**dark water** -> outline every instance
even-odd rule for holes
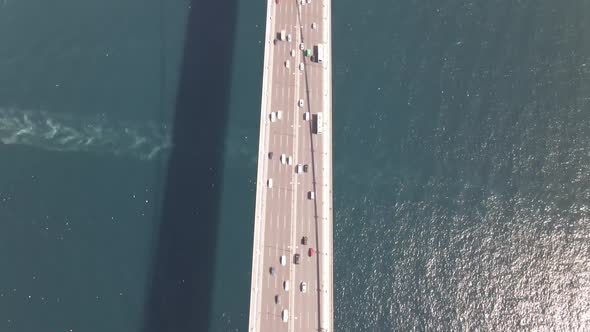
[[[394,1],[386,5],[381,1],[340,1],[334,10],[334,40],[335,198],[335,283],[337,328],[342,331],[475,330],[507,331],[528,330],[551,331],[580,331],[590,329],[589,199],[590,195],[590,46],[587,39],[589,3],[582,1]]]
[[[0,217],[0,331],[246,331],[248,316],[251,250],[265,8],[264,2],[146,1],[3,0],[0,6]],[[590,329],[590,205],[590,46],[588,40],[590,4],[583,1],[341,1],[333,4],[334,86],[335,323],[338,331],[508,330],[581,331]]]
[[[237,7],[234,1],[216,3],[201,1],[73,1],[5,0],[0,5],[0,147],[0,331],[181,331],[226,330],[233,320],[244,325],[244,313],[229,321],[224,311],[246,312],[248,303],[251,218],[254,197],[251,193],[258,117],[246,114],[246,122],[236,101],[259,105],[259,75],[247,99],[233,95],[233,77],[249,66],[234,66],[234,55],[248,55],[250,59],[260,59],[260,46],[236,52]],[[226,241],[240,239],[238,254],[226,251]],[[261,32],[253,24],[242,30],[257,35]],[[246,131],[234,127],[241,122],[248,124]]]

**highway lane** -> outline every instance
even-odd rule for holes
[[[261,122],[261,153],[264,157],[259,157],[259,190],[266,190],[257,196],[257,215],[260,211],[260,245],[264,248],[254,262],[262,267],[253,269],[253,288],[250,329],[258,331],[318,331],[320,324],[320,308],[319,284],[320,263],[316,253],[311,258],[308,254],[310,246],[315,252],[320,247],[321,229],[318,224],[323,218],[318,202],[324,196],[321,175],[324,156],[322,142],[312,131],[311,121],[304,120],[304,112],[312,114],[324,111],[324,85],[326,81],[326,66],[311,61],[299,47],[302,42],[306,49],[313,49],[314,45],[327,42],[322,21],[325,0],[315,0],[302,5],[294,0],[281,0],[278,5],[273,1],[269,5],[270,19],[267,33],[268,61],[265,61],[266,89],[266,98],[262,100],[264,113]],[[282,29],[291,35],[291,41],[272,41]],[[296,175],[295,168],[297,164],[308,165],[308,171]],[[271,122],[270,112],[282,112],[281,118]],[[288,322],[282,322],[281,313],[285,309],[289,310]],[[286,256],[287,264],[282,267],[279,261],[281,255]],[[293,261],[295,254],[299,254],[301,259],[297,266]],[[301,282],[307,283],[307,292],[301,292]],[[308,245],[301,245],[302,236],[308,237]],[[284,288],[284,281],[289,281],[291,287],[287,292]],[[309,199],[309,191],[315,192],[315,199]],[[304,101],[304,107],[297,106],[300,99]],[[271,267],[277,271],[273,276],[270,272]],[[272,179],[272,188],[268,186],[268,179]],[[290,163],[283,159],[282,155],[290,159]],[[277,294],[281,303],[275,301]],[[260,288],[255,288],[256,280]]]

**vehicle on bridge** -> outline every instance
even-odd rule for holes
[[[307,289],[307,283],[305,282],[301,282],[300,287],[300,289],[302,293],[306,293]]]
[[[298,174],[302,173],[303,167],[303,165],[299,164],[297,165],[296,165],[295,169],[295,173]]]
[[[307,245],[308,241],[308,237],[307,236],[303,236],[301,240],[301,244],[303,245]]]
[[[318,63],[322,63],[324,59],[324,49],[323,44],[319,44],[314,46],[315,60]]]
[[[317,114],[313,115],[314,122],[313,125],[314,133],[317,134],[321,134],[323,131],[323,116],[322,112],[318,112]]]

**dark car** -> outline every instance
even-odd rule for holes
[[[274,267],[270,267],[269,271],[272,276],[273,274],[273,277],[276,273],[276,269]]]
[[[301,244],[303,245],[307,245],[308,243],[308,238],[307,236],[303,236],[301,240]]]
[[[280,304],[281,302],[280,296],[279,295],[275,295],[275,302],[276,304]]]
[[[295,254],[294,257],[294,264],[299,264],[300,258],[300,254]]]
[[[313,248],[309,248],[308,253],[309,257],[312,257],[313,256],[315,252]]]
[[[303,167],[303,172],[307,173],[309,169],[309,165],[308,164],[304,164]]]

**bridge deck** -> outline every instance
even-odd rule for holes
[[[261,112],[255,225],[252,271],[252,281],[249,331],[333,331],[332,267],[332,165],[331,136],[332,127],[331,104],[331,33],[330,0],[303,0],[268,0]],[[317,62],[315,45],[323,45],[324,57],[322,63]],[[316,133],[316,119],[320,119],[324,131]],[[282,320],[282,310],[289,310],[288,322]],[[295,253],[300,255],[300,264],[294,264]],[[290,290],[284,290],[284,281],[290,281]],[[286,256],[285,266],[280,263],[280,256]],[[307,285],[306,293],[301,290],[302,281]],[[306,56],[307,49],[314,53],[313,57]],[[281,40],[281,30],[285,31],[284,38],[289,40]],[[307,237],[307,244],[302,244],[302,237]],[[310,247],[315,252],[309,256]],[[296,172],[299,164],[301,173]]]

